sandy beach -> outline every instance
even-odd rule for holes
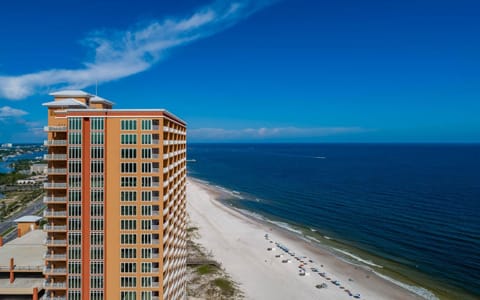
[[[386,280],[379,277],[369,270],[358,267],[343,261],[326,251],[277,226],[243,214],[239,211],[216,200],[221,192],[214,187],[189,179],[187,186],[188,209],[191,225],[198,227],[199,237],[196,241],[211,253],[243,291],[246,299],[352,299],[359,293],[359,299],[423,299],[418,296]],[[306,275],[300,276],[302,263]],[[281,249],[278,245],[288,248],[290,254]],[[327,284],[326,288],[317,289],[317,285]],[[331,282],[338,281],[338,286]],[[310,268],[318,269],[317,273]],[[319,274],[325,272],[325,277]],[[288,258],[289,262],[282,262]],[[350,291],[351,295],[345,291]]]

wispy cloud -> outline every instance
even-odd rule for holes
[[[8,106],[3,106],[5,107],[0,107],[0,119],[8,118],[13,117],[20,117],[28,114],[27,112],[22,110],[13,108]]]
[[[366,132],[371,130],[359,127],[323,127],[309,128],[287,127],[283,127],[279,128],[255,128],[233,129],[211,128],[204,128],[192,129],[188,131],[189,138],[196,140],[256,140],[304,138],[311,138],[345,134],[349,134]]]
[[[14,76],[0,76],[0,96],[12,100],[25,98],[39,92],[59,87],[76,88],[83,88],[93,85],[97,81],[101,83],[123,78],[146,70],[164,58],[167,52],[172,49],[215,34],[231,26],[277,0],[247,0],[225,1],[221,0],[202,8],[185,18],[169,18],[164,20],[151,22],[146,25],[137,25],[126,31],[94,31],[82,42],[93,55],[79,69],[66,69],[58,68]]]

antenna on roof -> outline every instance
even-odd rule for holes
[[[96,80],[96,87],[95,92],[95,96],[98,96],[98,80]]]

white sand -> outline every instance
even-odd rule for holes
[[[216,260],[220,262],[233,279],[239,284],[247,299],[354,299],[344,291],[316,273],[310,271],[310,267],[315,267],[324,272],[333,280],[337,280],[354,294],[359,293],[362,299],[418,299],[417,296],[369,272],[342,261],[329,253],[281,229],[246,216],[234,209],[226,206],[214,199],[216,191],[212,188],[189,179],[187,187],[187,208],[192,226],[198,226],[200,236],[197,242],[211,252]],[[270,240],[281,243],[299,256],[306,256],[314,261],[305,266],[309,276],[299,276],[299,262],[293,257],[285,253],[264,237],[267,232]],[[326,282],[329,288],[317,289],[315,286]],[[282,259],[290,259],[292,263],[282,263]],[[283,258],[275,258],[276,254],[284,254]],[[276,247],[274,251],[266,251],[270,247]]]

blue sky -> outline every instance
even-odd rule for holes
[[[50,100],[49,92],[68,87],[95,92],[94,81],[99,80],[99,95],[115,102],[117,108],[165,108],[189,122],[189,141],[261,142],[480,142],[480,4],[476,1],[429,1],[360,1],[350,0],[328,1],[295,0],[177,1],[99,1],[71,0],[25,1],[4,2],[0,15],[0,142],[43,141],[42,127],[46,122],[46,109],[40,104]]]

